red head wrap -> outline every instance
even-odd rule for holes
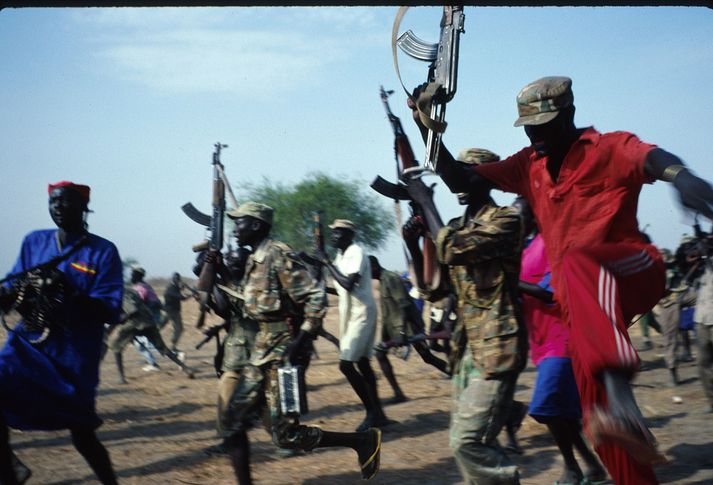
[[[68,181],[61,181],[54,184],[48,184],[48,194],[50,194],[53,190],[58,188],[65,187],[69,188],[80,194],[87,204],[90,199],[90,187],[86,185],[75,184],[75,183]]]

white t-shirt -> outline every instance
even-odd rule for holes
[[[368,257],[364,255],[363,250],[357,244],[351,244],[344,252],[338,251],[334,261],[335,267],[345,276],[357,273],[361,276],[350,292],[335,282],[335,286],[339,300],[340,357],[340,359],[355,362],[364,357],[371,357],[373,353],[374,340],[376,335],[376,324],[377,316],[376,303],[373,296],[372,287],[371,269]]]

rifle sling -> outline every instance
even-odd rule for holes
[[[430,117],[430,108],[433,103],[433,98],[438,89],[442,86],[437,83],[429,83],[426,89],[416,101],[405,86],[402,80],[400,73],[397,51],[397,37],[399,28],[402,20],[406,12],[409,8],[408,6],[401,6],[398,11],[392,29],[392,53],[394,66],[397,77],[402,87],[408,98],[412,100],[416,105],[420,120],[428,129],[437,133],[444,133],[447,124]]]

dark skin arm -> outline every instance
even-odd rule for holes
[[[520,280],[518,286],[519,291],[525,294],[529,295],[542,301],[546,303],[550,304],[554,302],[553,293],[535,284],[527,282]]]
[[[286,354],[288,360],[291,364],[295,364],[300,351],[309,339],[314,337],[304,330],[300,330],[297,336],[294,340],[291,341],[287,349]]]
[[[702,214],[713,221],[713,187],[705,180],[695,175],[687,169],[682,169],[673,179],[672,184],[677,191],[682,204],[688,209]],[[664,172],[666,168],[675,165],[684,165],[680,158],[659,148],[655,148],[649,152],[645,160],[644,169],[647,174],[659,180],[664,180]]]
[[[422,219],[418,216],[412,216],[404,225],[402,229],[402,235],[412,260],[413,269],[418,288],[425,288],[424,271],[423,255],[419,245],[419,239],[425,235],[425,226]]]
[[[453,193],[471,193],[478,199],[486,198],[491,189],[496,188],[494,184],[487,179],[480,176],[472,170],[470,166],[459,162],[455,159],[442,142],[438,154],[436,169],[438,174]],[[423,84],[415,89],[413,93],[413,99],[408,97],[407,104],[411,110],[414,120],[425,142],[427,138],[428,130],[421,122],[416,107],[416,103],[412,100],[418,98],[426,84]]]
[[[323,251],[318,250],[315,255],[316,257],[330,272],[335,281],[341,286],[348,291],[351,291],[359,280],[360,276],[358,273],[347,275],[342,274],[334,265]]]

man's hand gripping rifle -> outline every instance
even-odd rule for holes
[[[223,247],[224,237],[224,219],[226,206],[225,202],[226,186],[231,197],[231,201],[236,208],[237,204],[224,172],[224,168],[220,160],[221,149],[229,146],[218,142],[214,145],[215,149],[212,158],[213,174],[212,191],[212,212],[210,216],[201,212],[190,203],[184,204],[181,208],[188,217],[195,222],[209,228],[210,234],[209,239],[193,247],[194,252],[208,251],[220,253]],[[196,327],[200,328],[204,325],[206,314],[209,309],[209,303],[216,281],[216,263],[212,260],[203,264],[199,276],[198,282],[196,286],[201,295],[199,299],[200,305],[200,312]]]
[[[440,27],[440,40],[436,45],[422,41],[409,30],[397,38],[398,29],[402,18],[408,7],[400,7],[395,20],[392,33],[392,50],[395,69],[406,94],[412,97],[401,81],[397,58],[396,46],[411,57],[429,63],[427,82],[415,101],[421,122],[429,130],[425,137],[426,145],[426,153],[424,163],[426,169],[435,171],[441,142],[441,137],[446,128],[445,115],[446,105],[456,94],[460,34],[464,32],[464,15],[462,6],[444,6]]]

